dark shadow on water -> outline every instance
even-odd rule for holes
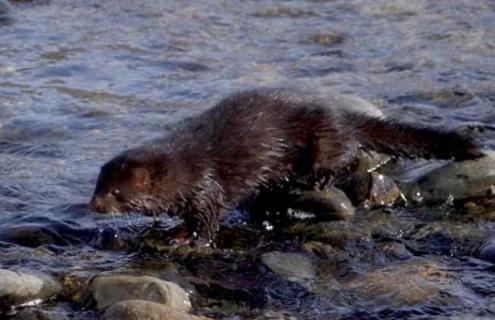
[[[7,15],[1,15],[0,13],[0,28],[5,26],[9,26],[14,24],[15,20],[11,16]]]

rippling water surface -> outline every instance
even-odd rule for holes
[[[14,1],[9,15],[0,19],[0,268],[32,267],[56,274],[78,270],[123,270],[138,268],[134,254],[121,249],[120,239],[132,238],[133,229],[150,223],[151,219],[140,217],[109,218],[91,214],[86,204],[92,192],[99,167],[115,153],[167,132],[177,120],[199,113],[232,91],[260,86],[284,86],[305,87],[322,92],[338,91],[358,94],[381,106],[391,116],[411,122],[452,126],[474,126],[484,129],[483,142],[493,147],[492,131],[495,118],[495,2],[486,0],[433,1],[338,0],[330,1],[116,1],[53,0],[49,1]],[[272,293],[272,304],[299,317],[315,318],[329,313],[336,317],[362,317],[400,315],[457,314],[456,302],[448,301],[446,306],[422,306],[412,310],[387,306],[380,309],[382,302],[376,302],[373,309],[349,300],[339,308],[320,297],[302,298],[296,308],[292,303],[294,296]],[[475,314],[490,312],[495,277],[481,263],[440,255],[430,259],[447,266],[456,279],[456,290]],[[278,284],[273,289],[297,294],[297,289]],[[84,318],[84,312],[74,305],[66,311]]]

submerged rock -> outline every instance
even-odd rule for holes
[[[473,254],[479,246],[481,242],[487,235],[487,231],[470,222],[460,222],[445,220],[434,221],[417,228],[414,234],[410,236],[411,240],[408,244],[409,248],[415,252],[421,254],[438,254],[450,256],[455,256],[469,254]]]
[[[479,250],[478,257],[484,260],[492,262],[495,262],[495,237],[491,236],[483,241],[480,246]]]
[[[495,151],[487,151],[486,156],[479,159],[451,163],[433,170],[422,177],[412,184],[405,184],[403,189],[409,199],[416,199],[428,202],[443,202],[450,198],[456,200],[460,200],[481,197],[492,196],[493,190],[493,185],[495,185]]]
[[[323,46],[331,46],[342,43],[343,42],[345,38],[343,34],[332,31],[328,31],[324,32],[321,32],[314,35],[313,38],[314,42]]]
[[[286,6],[278,5],[272,5],[261,9],[253,15],[260,17],[277,17],[286,16],[296,18],[294,17],[298,17],[315,14],[309,10],[303,8]]]
[[[314,279],[316,276],[316,267],[311,259],[299,253],[289,253],[275,251],[273,252],[266,253],[261,256],[262,262],[275,273],[293,282],[296,282],[302,285],[306,285],[308,280]]]
[[[258,317],[257,317],[253,320],[297,320],[298,318],[294,315],[287,311],[273,310],[266,310],[263,314]]]
[[[382,118],[386,118],[382,110],[369,101],[358,96],[353,95],[349,94],[344,94],[332,92],[328,92],[325,87],[325,92],[318,92],[316,95],[332,108],[336,110],[345,110],[352,113],[360,113],[371,117]]]
[[[11,7],[8,1],[6,0],[0,0],[0,15],[8,13],[10,11]]]
[[[206,320],[210,318],[199,316],[191,315],[187,313],[176,309],[170,306],[150,301],[136,300],[128,300],[126,301],[120,302],[113,305],[106,311],[103,317],[104,320],[119,320],[123,319],[130,320],[144,320],[142,319],[151,320]]]
[[[0,313],[3,311],[7,311],[19,306],[32,305],[37,304],[52,297],[57,295],[61,291],[61,286],[52,277],[48,275],[27,270],[16,272],[10,270],[0,269]]]
[[[144,300],[158,302],[179,311],[189,311],[192,306],[186,291],[175,283],[148,276],[110,275],[96,277],[92,280],[89,287],[89,294],[96,302],[97,308],[104,309],[116,303],[127,300]]]
[[[11,319],[14,320],[69,320],[68,316],[65,315],[60,313],[52,312],[48,312],[43,310],[35,309],[26,309],[21,311],[16,315],[16,316]]]
[[[377,245],[378,249],[380,249],[380,251],[384,253],[387,258],[397,260],[405,260],[409,259],[413,257],[413,255],[406,247],[403,243],[393,242],[390,242],[386,243]]]
[[[337,248],[344,249],[351,243],[363,240],[363,239],[367,240],[371,238],[371,234],[369,230],[364,230],[355,224],[342,221],[338,221],[334,222],[324,222],[307,224],[305,223],[298,223],[291,227],[287,231],[289,234],[302,236],[309,240],[312,240],[329,244]]]
[[[409,306],[426,302],[442,294],[443,286],[449,283],[449,274],[442,267],[432,263],[422,261],[421,259],[411,259],[406,263],[402,263],[375,270],[357,277],[345,283],[345,287],[354,291],[357,295],[366,300],[370,300],[377,304],[390,305],[396,307]]]

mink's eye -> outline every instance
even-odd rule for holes
[[[111,194],[115,196],[119,196],[121,192],[120,193],[120,189],[116,188],[117,189],[113,189],[111,192]]]

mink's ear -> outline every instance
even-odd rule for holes
[[[137,186],[142,187],[147,186],[151,184],[151,179],[150,172],[145,168],[138,167],[131,170],[134,181],[136,182]]]

